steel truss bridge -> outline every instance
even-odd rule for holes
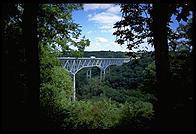
[[[100,80],[104,79],[105,77],[105,71],[109,66],[114,65],[120,66],[124,63],[128,63],[130,60],[130,58],[83,58],[65,57],[59,57],[58,59],[62,61],[62,66],[68,70],[69,72],[73,77],[74,85],[74,90],[73,99],[75,102],[75,96],[76,92],[75,85],[75,76],[77,72],[84,68],[90,68],[87,71],[87,78],[91,78],[91,69],[92,67],[96,67],[100,68]]]

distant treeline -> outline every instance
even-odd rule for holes
[[[82,58],[83,57],[87,57],[94,56],[100,58],[121,58],[128,57],[127,54],[127,52],[123,52],[117,51],[119,52],[109,51],[84,51]],[[64,57],[73,57],[73,54],[68,52],[64,54],[61,55]]]
[[[155,53],[150,51],[150,52],[145,51],[135,52],[134,53],[117,51],[84,51],[82,55],[80,56],[83,57],[87,57],[94,56],[98,58],[127,58],[131,56],[137,56],[141,57],[144,53],[149,55],[152,54],[152,55]],[[76,54],[69,52],[67,52],[63,54],[60,56],[65,57],[75,57],[74,55]]]

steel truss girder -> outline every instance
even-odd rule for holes
[[[74,75],[79,71],[84,68],[89,67],[97,67],[101,69],[99,70],[105,71],[106,68],[111,65],[115,65],[119,66],[130,61],[130,59],[128,58],[78,58],[59,57],[58,59],[62,61],[62,66],[68,70],[71,75]]]

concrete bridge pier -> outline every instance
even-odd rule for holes
[[[102,70],[101,68],[100,73],[100,81],[104,80],[105,78],[105,70]]]
[[[89,79],[87,78],[91,79],[91,70],[93,69],[89,68],[86,73],[87,79]]]
[[[76,96],[75,98],[76,93],[75,80],[75,74],[73,75],[74,87],[73,100],[74,102],[75,100]]]
[[[103,80],[105,80],[105,70],[103,70]]]
[[[102,70],[100,70],[100,81],[102,81]]]
[[[110,74],[110,65],[107,70],[107,73]]]

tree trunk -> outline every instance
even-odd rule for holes
[[[169,122],[169,120],[167,120],[169,116],[169,112],[170,106],[169,107],[170,101],[170,96],[169,98],[170,93],[169,82],[169,70],[168,51],[167,31],[167,25],[169,18],[170,20],[169,12],[169,8],[168,4],[164,4],[158,3],[160,4],[153,4],[152,19],[153,19],[152,28],[153,35],[154,39],[153,44],[154,42],[155,52],[155,57],[156,73],[158,88],[157,86],[158,92],[158,99],[159,103],[158,110],[158,117],[160,118],[159,122],[160,124],[159,128],[164,129],[168,129],[166,128],[165,128]]]
[[[3,93],[2,97],[3,101],[3,130],[35,130],[38,124],[39,111],[39,69],[37,48],[36,35],[36,24],[37,26],[36,20],[37,4],[27,4],[25,3],[22,22],[23,24],[22,30],[23,34],[21,40],[12,38],[11,39],[3,38],[3,47],[4,51],[2,53],[3,77],[3,86],[2,84],[3,89],[2,93]],[[9,20],[10,14],[14,14],[10,16],[12,17],[15,15],[13,7],[16,8],[15,3],[9,4],[6,3],[2,5],[1,4],[2,18],[3,21],[2,30],[5,30],[5,26],[6,26]],[[7,22],[4,20],[8,20]],[[12,8],[9,10],[7,9]]]
[[[39,67],[38,52],[37,33],[37,21],[36,21],[38,6],[37,4],[33,4],[25,3],[24,5],[23,24],[23,28],[22,26],[23,31],[24,45],[23,43],[24,57],[25,62],[23,66],[24,71],[22,72],[25,74],[27,81],[26,80],[26,85],[24,88],[25,100],[24,98],[25,108],[25,112],[24,116],[26,119],[26,128],[24,129],[31,130],[35,129],[34,130],[38,127],[39,119],[39,82],[40,84],[39,77]]]

